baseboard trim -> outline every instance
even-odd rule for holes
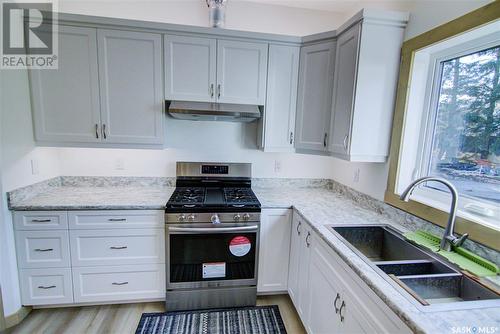
[[[23,321],[26,316],[31,312],[32,308],[23,306],[16,312],[12,314],[5,317],[6,326],[7,328],[12,327],[18,324],[22,321]]]

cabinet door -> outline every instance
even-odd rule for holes
[[[79,27],[59,26],[59,68],[54,70],[30,70],[30,82],[32,97],[32,106],[34,122],[35,137],[36,141],[61,142],[98,142],[102,139],[99,131],[100,121],[99,87],[98,78],[97,52],[96,29]]]
[[[361,24],[358,24],[340,35],[337,40],[336,61],[335,67],[333,103],[332,112],[333,116],[331,128],[331,132],[330,151],[341,156],[348,154],[350,144],[351,122],[353,107],[356,79],[359,40]]]
[[[217,96],[219,102],[229,103],[265,105],[268,44],[264,43],[253,43],[237,41],[217,40]]]
[[[332,273],[332,265],[322,253],[316,245],[312,252],[310,269],[309,270],[309,290],[308,295],[309,307],[308,311],[309,317],[306,323],[309,333],[313,334],[344,333],[339,330],[340,318],[338,314],[341,303],[341,291],[337,281]]]
[[[299,252],[298,285],[298,302],[296,308],[303,321],[308,320],[309,284],[309,270],[311,255],[310,249],[312,240],[312,232],[307,224],[303,224],[301,234]]]
[[[295,47],[278,45],[269,45],[269,52],[268,76],[264,128],[264,150],[267,152],[290,152],[294,150],[293,139],[295,128],[296,106],[298,77],[299,55],[299,48]]]
[[[290,245],[290,257],[289,261],[288,282],[288,292],[297,309],[298,297],[298,291],[299,287],[298,283],[299,267],[299,258],[301,242],[301,235],[302,223],[298,215],[295,211],[293,214],[291,234]]]
[[[261,218],[259,257],[258,292],[281,292],[287,290],[288,272],[290,243],[291,213],[291,209],[268,209],[262,211]]]
[[[164,35],[165,61],[165,97],[167,100],[208,101],[215,101],[216,67],[216,40],[212,39],[180,36]]]
[[[111,143],[146,144],[163,144],[163,117],[162,113],[163,105],[161,53],[161,35],[157,34],[110,30],[98,30],[99,60],[99,72],[102,112],[102,129],[104,142]]]
[[[308,150],[323,152],[327,150],[327,145],[330,120],[335,52],[335,41],[306,46],[301,49],[300,58],[299,81],[297,109],[297,118],[295,146],[297,149]]]

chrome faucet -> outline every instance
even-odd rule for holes
[[[446,180],[442,178],[434,177],[422,177],[412,182],[402,194],[401,193],[400,199],[408,203],[410,196],[415,188],[420,184],[428,181],[432,181],[440,183],[446,186],[449,190],[452,196],[451,205],[447,225],[442,239],[440,245],[440,250],[451,251],[453,246],[461,246],[467,238],[468,234],[466,233],[459,237],[455,237],[454,232],[455,222],[458,197],[458,193],[456,189],[453,184]]]

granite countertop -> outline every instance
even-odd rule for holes
[[[253,188],[263,208],[295,208],[318,234],[347,264],[404,322],[413,332],[453,333],[462,328],[470,328],[474,326],[496,328],[497,333],[500,329],[500,307],[446,311],[424,311],[409,300],[399,290],[395,288],[331,232],[327,224],[388,224],[403,232],[410,229],[415,229],[415,220],[409,215],[367,199],[366,195],[354,195],[343,188],[334,186],[332,187],[294,187],[278,186]],[[147,184],[147,186],[134,184],[130,185],[96,186],[70,184],[68,185],[57,185],[43,188],[41,192],[33,196],[11,196],[8,207],[12,210],[79,210],[102,209],[162,209],[175,188],[168,185]]]

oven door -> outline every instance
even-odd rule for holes
[[[192,224],[166,225],[166,232],[167,290],[178,289],[257,285],[257,278],[259,235],[259,223],[229,224],[223,223],[215,225],[210,223]]]

